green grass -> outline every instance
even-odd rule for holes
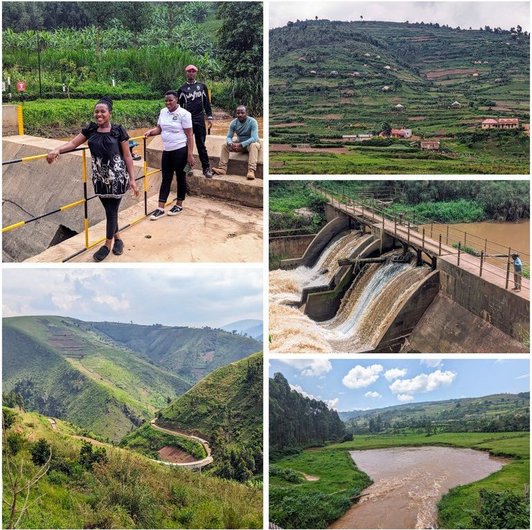
[[[272,463],[275,471],[270,478],[270,519],[281,526],[293,528],[323,528],[342,515],[353,502],[353,498],[372,482],[369,477],[357,469],[348,452],[352,450],[438,445],[469,448],[487,451],[494,455],[513,459],[499,471],[480,481],[453,489],[438,503],[438,524],[440,528],[472,528],[472,516],[477,512],[479,503],[479,492],[482,488],[499,492],[508,490],[520,494],[529,480],[530,433],[501,433],[448,433],[429,436],[418,434],[355,436],[353,441],[329,445],[325,448],[306,450],[299,454],[282,458]],[[302,473],[319,477],[319,481],[307,481],[291,480],[300,478]]]
[[[270,478],[270,520],[285,528],[326,528],[328,524],[342,515],[352,503],[354,498],[371,483],[369,477],[358,469],[346,451],[337,451],[326,448],[318,450],[308,450],[296,455],[284,458],[275,462],[277,468],[285,470],[288,475],[300,472],[320,478],[316,481],[306,481],[295,484],[284,479],[280,472]]]
[[[31,507],[20,523],[20,528],[262,528],[262,493],[259,489],[184,469],[170,468],[150,461],[141,455],[124,449],[106,447],[108,461],[92,470],[87,470],[79,465],[79,452],[83,441],[71,437],[71,427],[59,421],[57,430],[53,430],[46,418],[32,413],[20,414],[14,428],[24,438],[24,446],[14,459],[17,464],[24,464],[28,474],[36,472],[37,468],[31,463],[29,451],[33,440],[43,437],[51,443],[54,457],[52,469],[30,492]],[[3,498],[9,501],[11,497],[6,481],[6,470],[4,466]],[[7,510],[3,509],[4,527],[7,523]]]
[[[319,175],[336,174],[359,174],[363,175],[380,174],[517,174],[521,175],[528,174],[529,168],[528,159],[504,159],[484,156],[479,158],[472,153],[466,153],[456,158],[446,158],[435,156],[421,155],[412,157],[400,156],[392,151],[379,153],[363,151],[356,151],[345,154],[333,153],[313,153],[279,152],[271,151],[270,156],[270,170],[272,174],[315,174]]]

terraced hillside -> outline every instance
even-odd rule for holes
[[[396,172],[503,173],[528,173],[529,137],[521,130],[481,130],[481,122],[487,118],[518,118],[521,126],[529,123],[529,36],[518,27],[515,31],[454,29],[433,24],[419,24],[380,22],[345,22],[322,20],[298,21],[270,31],[270,131],[272,171],[282,173],[392,173]],[[377,134],[388,129],[411,129],[413,137],[402,140],[375,139],[363,142],[352,142],[342,139],[342,135]],[[421,139],[436,139],[440,141],[440,152],[420,150]],[[306,146],[302,151],[293,148],[302,144]]]

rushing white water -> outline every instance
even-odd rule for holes
[[[357,231],[350,231],[327,246],[322,253],[313,267],[300,266],[293,270],[275,270],[270,273],[270,303],[277,304],[292,305],[300,302],[302,292],[304,287],[328,284],[339,270],[338,259],[342,257],[349,257],[363,239],[368,238]]]
[[[338,271],[338,258],[352,257],[361,241],[361,236],[355,237],[351,233],[337,240],[327,247],[314,267],[310,268],[300,267],[291,271],[273,271],[270,275],[270,316],[271,350],[285,353],[367,351],[374,349],[391,323],[396,310],[407,299],[429,272],[428,268],[393,262],[366,265],[344,296],[337,314],[331,320],[319,323],[312,320],[294,306],[300,302],[303,287],[327,284]]]

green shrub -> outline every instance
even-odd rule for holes
[[[479,512],[473,515],[472,519],[476,528],[514,529],[530,527],[530,513],[529,495],[518,495],[509,491],[497,492],[481,489],[479,493]]]
[[[30,451],[31,455],[32,462],[37,466],[42,466],[47,462],[50,457],[52,450],[50,445],[44,438],[40,438],[32,447]]]

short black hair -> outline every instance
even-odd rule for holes
[[[112,99],[108,96],[104,96],[100,98],[100,99],[96,104],[96,105],[101,103],[106,105],[107,106],[109,111],[112,111],[113,104]]]
[[[167,96],[173,96],[177,99],[178,99],[178,95],[177,91],[173,90],[169,90],[164,94],[165,98]]]

